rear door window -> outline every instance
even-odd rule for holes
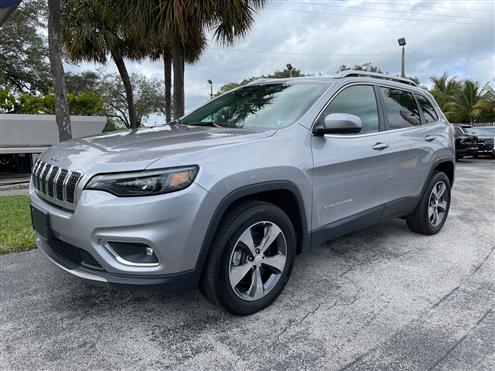
[[[383,87],[380,87],[383,97],[384,102],[383,106],[388,125],[389,130],[399,129],[417,126],[421,124],[421,121],[418,107],[412,93],[399,89]]]
[[[440,119],[439,118],[433,107],[433,106],[427,98],[421,95],[415,95],[418,102],[422,110],[426,125],[427,124],[428,124],[436,122]]]

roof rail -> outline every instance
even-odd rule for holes
[[[366,76],[370,77],[398,82],[414,86],[418,86],[413,80],[405,78],[392,76],[384,74],[357,70],[346,70],[338,73],[336,77],[339,78],[347,77]]]

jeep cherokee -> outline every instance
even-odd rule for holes
[[[403,217],[412,231],[428,235],[439,232],[447,219],[454,177],[455,155],[453,130],[432,97],[410,80],[369,73],[347,71],[334,77],[315,77],[259,80],[220,96],[182,118],[162,127],[115,132],[61,143],[46,150],[34,165],[30,189],[32,221],[36,233],[36,245],[53,263],[71,274],[98,284],[180,290],[198,286],[208,299],[234,314],[245,315],[258,311],[272,303],[287,283],[297,254],[309,247],[390,218]]]

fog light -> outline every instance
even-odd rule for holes
[[[145,250],[145,254],[148,256],[152,256],[154,253],[153,249],[149,247],[146,247]]]
[[[132,242],[99,241],[107,250],[119,263],[130,266],[141,267],[151,267],[159,265],[159,261],[157,256],[152,248],[146,244],[133,242]]]

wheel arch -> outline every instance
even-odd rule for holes
[[[449,179],[451,188],[452,188],[455,176],[455,160],[450,156],[446,156],[437,159],[433,162],[431,167],[420,194],[420,199],[422,198],[427,187],[428,183],[432,177],[435,171],[441,171],[445,173]]]
[[[441,171],[445,173],[449,179],[452,188],[454,182],[454,178],[455,166],[453,161],[451,160],[440,160],[439,162],[434,164],[434,166],[433,170],[430,174],[430,178],[434,171]]]
[[[220,225],[222,218],[227,212],[240,203],[246,200],[258,200],[268,202],[279,207],[288,215],[292,222],[296,232],[298,254],[310,244],[310,236],[303,198],[297,186],[291,181],[282,180],[280,181],[272,181],[249,185],[237,189],[231,192],[221,200],[217,207],[209,224],[196,265],[196,270],[201,276],[212,243]]]

